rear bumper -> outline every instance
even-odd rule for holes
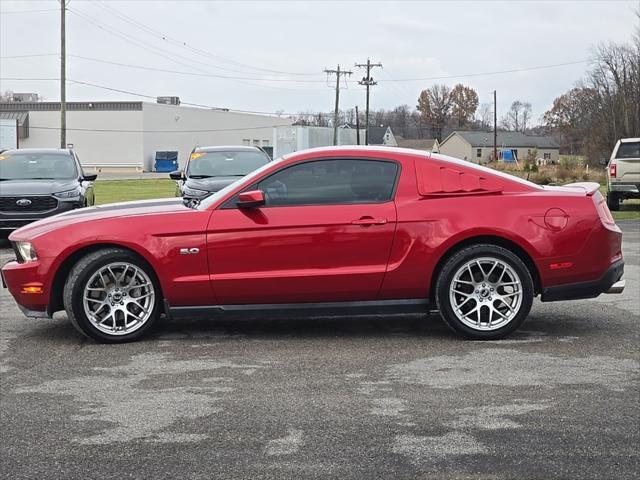
[[[624,272],[624,261],[621,259],[612,264],[606,272],[599,279],[591,281],[569,284],[560,285],[544,288],[540,299],[545,302],[594,298],[603,293],[622,293],[625,286],[625,281],[621,280]]]
[[[612,181],[609,185],[609,189],[611,192],[624,193],[625,195],[636,196],[640,196],[640,183],[617,183]]]

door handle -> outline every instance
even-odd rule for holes
[[[354,219],[351,223],[355,225],[367,226],[376,225],[383,225],[387,223],[387,219],[383,218],[362,217],[362,218],[355,220]]]

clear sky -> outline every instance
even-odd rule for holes
[[[521,69],[589,60],[594,43],[612,41],[629,41],[638,22],[632,11],[639,6],[639,1],[469,1],[463,2],[383,1],[201,1],[69,0],[67,18],[68,79],[151,96],[176,94],[185,102],[247,110],[275,112],[332,111],[334,102],[333,79],[328,82],[322,69],[337,67],[354,71],[341,90],[341,108],[364,107],[364,89],[356,83],[364,73],[353,65],[370,59],[383,64],[384,69],[374,69],[371,109],[388,108],[407,103],[414,108],[420,90],[438,82],[453,86],[459,81],[476,89],[482,102],[490,102],[493,89],[498,91],[500,117],[514,99],[532,103],[536,120],[551,104],[554,98],[568,90],[584,73],[589,63],[575,63],[553,68],[435,80],[431,78]],[[42,93],[46,100],[59,100],[59,87],[55,81],[24,81],[5,78],[59,78],[59,3],[55,0],[27,1],[0,0],[0,90]],[[124,100],[138,97],[81,84],[69,84],[67,100]]]

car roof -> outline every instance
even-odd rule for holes
[[[38,154],[36,153],[45,154],[52,154],[67,155],[71,155],[71,151],[67,149],[42,148],[41,148],[26,148],[22,149],[15,149],[5,150],[1,153],[8,154]]]
[[[265,152],[257,146],[239,146],[208,146],[196,147],[195,150],[197,152],[226,152],[235,151],[239,152],[246,151],[254,151]]]
[[[638,142],[640,141],[640,137],[638,138],[628,138],[620,139],[619,141],[622,143],[631,143]]]

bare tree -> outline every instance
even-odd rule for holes
[[[493,105],[490,103],[484,103],[480,105],[477,116],[477,120],[479,127],[483,130],[492,130],[493,120]]]
[[[619,138],[640,136],[640,27],[631,43],[610,43],[598,45],[593,52],[592,66],[584,81],[578,83],[576,88],[556,99],[553,106],[545,115],[545,123],[550,130],[565,139],[570,135],[574,144],[587,155],[587,159],[592,163],[602,156],[607,156],[615,143]]]
[[[409,129],[411,116],[411,111],[409,106],[405,104],[406,105],[401,105],[395,108],[392,113],[392,118],[390,124],[394,132],[397,131],[402,137],[407,138],[409,133]]]
[[[530,103],[517,100],[512,103],[510,108],[506,115],[501,119],[501,126],[507,130],[521,132],[525,132],[527,129],[531,120],[532,114],[532,108]]]

